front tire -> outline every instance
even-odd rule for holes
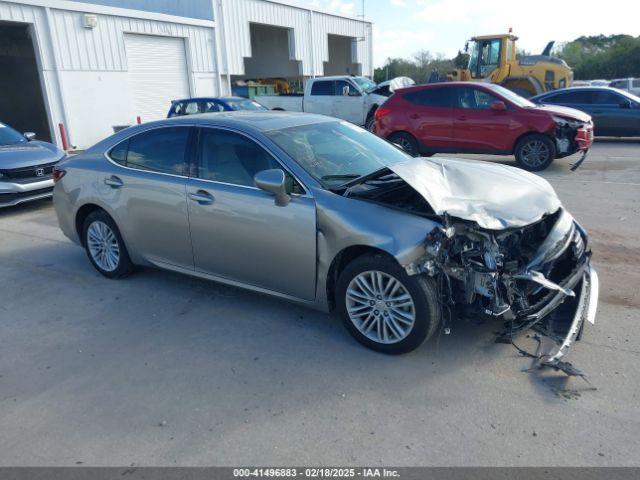
[[[401,266],[392,258],[382,254],[367,254],[357,258],[347,265],[338,278],[335,294],[337,306],[342,322],[354,338],[367,347],[386,354],[401,354],[409,352],[417,348],[432,336],[440,322],[440,312],[437,293],[433,280],[423,275],[408,276]]]
[[[544,170],[551,164],[556,157],[556,148],[552,139],[547,136],[540,134],[531,134],[521,139],[516,146],[515,153],[516,160],[519,167],[532,172],[536,172]]]
[[[120,232],[112,218],[102,210],[96,210],[88,215],[84,222],[83,229],[83,241],[86,252],[91,262],[98,272],[111,279],[122,278],[132,273],[134,267],[130,259]]]

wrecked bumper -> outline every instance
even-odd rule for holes
[[[576,135],[574,139],[580,151],[584,151],[588,150],[591,146],[594,138],[593,125],[589,124],[582,127],[577,130]]]
[[[595,319],[597,308],[599,293],[599,279],[596,271],[588,262],[585,268],[570,280],[575,283],[572,288],[579,286],[579,294],[575,297],[570,299],[573,308],[569,310],[573,313],[570,317],[562,319],[567,328],[560,340],[554,348],[542,354],[540,358],[541,364],[551,366],[556,366],[568,352],[571,346],[578,338],[584,326],[585,321],[595,325]],[[566,298],[560,298],[552,309],[558,306]],[[564,297],[563,293],[558,293],[555,298]]]

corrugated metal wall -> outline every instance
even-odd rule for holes
[[[59,70],[77,70],[126,71],[127,67],[123,33],[137,33],[187,38],[189,62],[193,72],[215,72],[214,38],[212,29],[208,28],[132,18],[100,15],[98,19],[98,26],[93,29],[80,28],[83,18],[83,13],[59,10],[52,10],[53,29],[53,41],[54,47],[59,56],[58,63]]]
[[[251,57],[251,46],[249,26],[250,22],[279,26],[294,29],[295,47],[295,59],[302,62],[304,76],[323,75],[323,63],[329,61],[328,34],[333,34],[366,39],[357,43],[357,62],[362,64],[362,72],[372,75],[372,62],[370,46],[371,38],[371,24],[355,19],[346,18],[263,0],[221,0],[222,10],[221,15],[229,74],[234,75],[244,75],[244,57]]]
[[[51,9],[52,22],[51,41],[57,59],[58,69],[63,70],[88,71],[126,71],[127,67],[123,33],[135,33],[161,35],[187,38],[189,63],[193,72],[202,73],[215,73],[215,45],[214,32],[211,28],[108,15],[98,15],[98,24],[95,29],[82,28],[83,16],[81,12]],[[39,38],[48,32],[43,8],[21,4],[0,2],[0,20],[14,21],[35,24]],[[41,53],[44,69],[50,69],[54,67],[49,57],[51,52],[42,44]],[[49,39],[44,39],[48,45]]]

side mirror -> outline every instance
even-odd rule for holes
[[[22,135],[28,140],[26,141],[31,141],[36,138],[36,134],[33,132],[26,132]]]
[[[629,109],[633,107],[632,101],[630,100],[623,100],[620,104],[620,108],[627,109]]]
[[[497,101],[492,102],[491,106],[490,104],[490,109],[497,112],[503,112],[507,110],[506,104],[502,101],[497,100]]]
[[[286,192],[286,179],[285,172],[280,169],[270,169],[261,171],[255,174],[254,179],[255,185],[260,189],[275,195],[275,205],[282,207],[286,206],[289,204],[291,197]]]
[[[349,96],[350,89],[349,86],[343,86],[342,89],[342,95],[345,96]]]

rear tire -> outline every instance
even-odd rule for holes
[[[432,336],[440,322],[440,312],[437,293],[433,279],[424,275],[409,276],[396,260],[383,254],[366,254],[355,259],[344,268],[337,281],[335,295],[337,308],[344,326],[356,340],[367,347],[380,352],[393,355],[407,353],[417,348]]]
[[[515,155],[517,163],[519,167],[532,172],[537,172],[546,169],[553,161],[556,157],[556,148],[552,139],[545,135],[539,134],[531,134],[521,139],[517,144],[515,150]]]
[[[406,132],[397,132],[392,134],[387,138],[390,142],[398,145],[407,153],[414,157],[416,157],[420,155],[418,143],[414,136]]]
[[[83,235],[82,239],[87,254],[91,262],[98,272],[108,278],[114,279],[126,277],[133,272],[134,266],[131,261],[118,228],[112,218],[104,210],[96,210],[88,215],[84,222],[82,231]]]

